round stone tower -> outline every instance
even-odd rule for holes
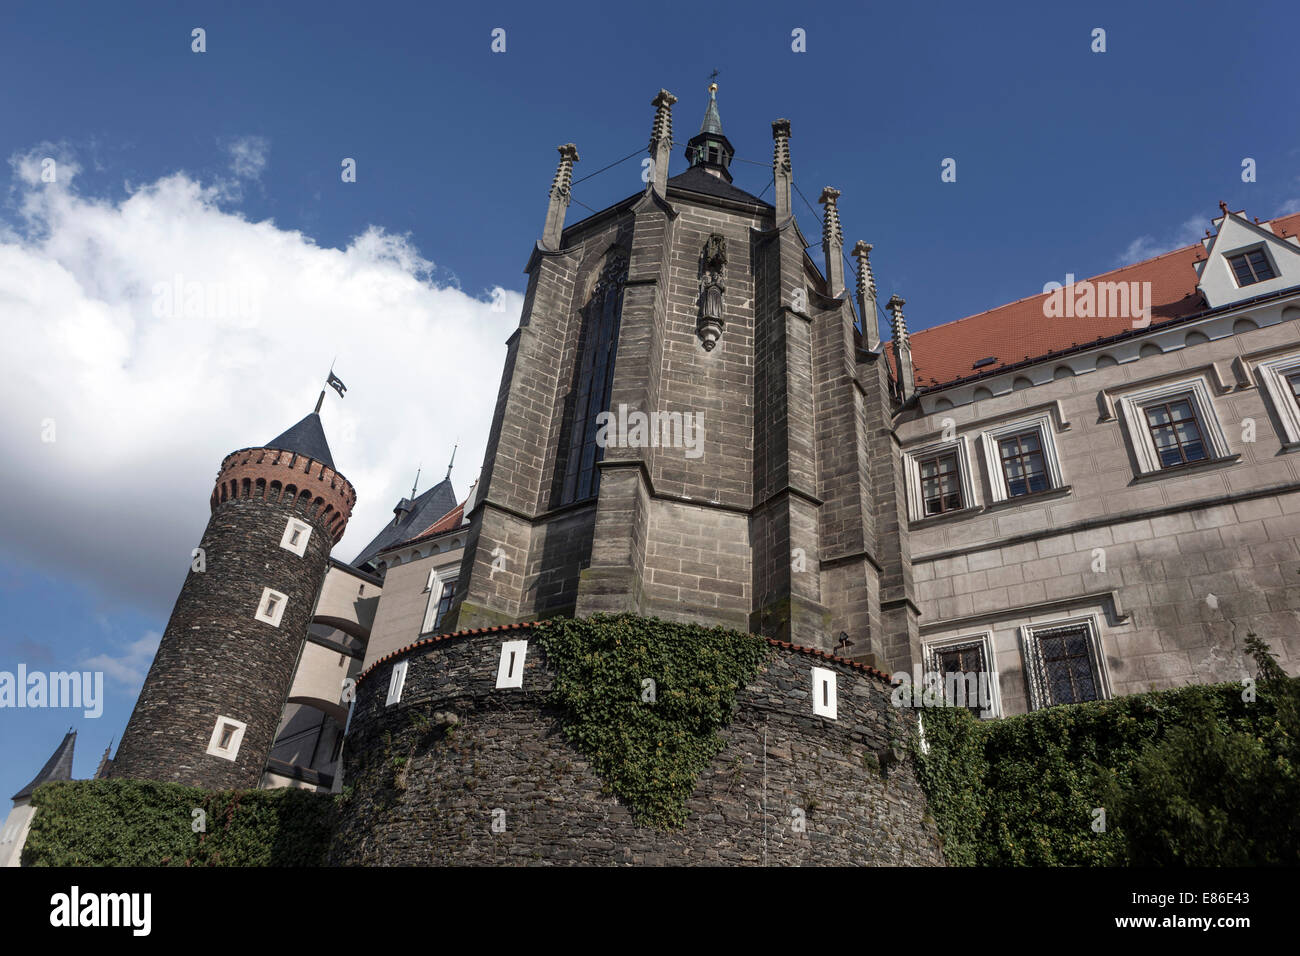
[[[265,446],[235,451],[223,460],[211,498],[212,513],[112,765],[111,776],[176,782],[212,789],[257,787],[263,772],[334,545],[341,537],[355,502],[354,487],[335,470],[318,414],[314,412]]]

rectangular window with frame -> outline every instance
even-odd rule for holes
[[[433,627],[435,630],[439,627],[444,616],[450,610],[456,590],[456,582],[452,581],[445,584],[438,602],[436,615]]]
[[[1026,628],[1024,643],[1026,675],[1032,710],[1050,706],[1106,699],[1109,694],[1096,625],[1092,618]]]
[[[1203,375],[1195,378],[1118,396],[1115,401],[1116,415],[1122,419],[1130,441],[1140,476],[1149,476],[1195,464],[1228,461],[1234,457],[1211,397],[1209,384]]]
[[[945,700],[956,702],[958,692],[964,695],[963,705],[978,716],[995,717],[1001,714],[1000,691],[997,674],[993,666],[993,647],[991,633],[978,636],[925,645],[923,656],[930,671],[942,677]]]
[[[1208,454],[1201,427],[1189,398],[1179,397],[1170,400],[1144,405],[1142,410],[1153,440],[1161,469],[1207,460]]]
[[[924,516],[928,517],[963,509],[964,505],[957,453],[951,451],[918,460]]]
[[[1300,406],[1300,370],[1298,370],[1286,375],[1286,381],[1290,389],[1292,397],[1294,398],[1298,406]]]
[[[1232,270],[1238,286],[1242,287],[1275,278],[1276,274],[1267,256],[1262,247],[1227,257],[1228,262]]]
[[[1025,432],[1000,438],[998,442],[998,448],[1002,471],[1009,497],[1050,490],[1051,483],[1046,465],[1039,430],[1033,429]]]

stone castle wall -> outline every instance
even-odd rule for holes
[[[629,808],[608,792],[584,755],[565,740],[557,711],[546,702],[554,676],[536,639],[528,643],[522,690],[494,688],[503,642],[530,638],[527,628],[504,628],[432,639],[380,662],[361,679],[344,755],[348,802],[331,853],[332,863],[350,865],[522,864],[825,865],[942,865],[937,836],[904,747],[915,717],[890,706],[889,683],[865,668],[781,644],[756,679],[738,692],[734,721],[722,732],[726,745],[697,780],[684,829],[668,832],[636,825]],[[835,721],[812,714],[812,667],[830,668],[837,674],[838,712]],[[393,666],[408,661],[401,702],[385,706]],[[807,829],[797,833],[800,814]]]

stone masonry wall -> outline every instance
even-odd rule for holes
[[[200,542],[205,554],[205,570],[188,574],[112,765],[112,777],[169,781],[213,789],[257,786],[265,766],[333,544],[324,526],[298,509],[260,499],[240,497],[218,504]],[[248,724],[235,762],[205,753],[220,715]],[[290,513],[313,525],[305,554],[301,557],[279,546]],[[287,600],[278,628],[255,618],[265,587],[284,593]]]
[[[798,865],[802,864],[941,865],[935,829],[907,756],[895,762],[896,745],[911,732],[913,717],[890,706],[888,683],[854,666],[781,645],[755,681],[739,692],[736,716],[724,733],[725,747],[701,776],[688,803],[690,818],[682,831],[665,832],[636,825],[628,808],[608,792],[583,755],[565,740],[556,711],[546,702],[554,678],[536,640],[529,640],[522,689],[494,689],[502,642],[529,638],[527,629],[502,629],[492,633],[444,636],[380,663],[361,680],[345,753],[348,806],[331,852],[332,862],[345,865],[582,864]],[[838,720],[812,714],[812,666],[832,668],[838,675]],[[409,661],[401,702],[385,706],[391,670],[398,659]],[[796,832],[800,813],[807,831]]]

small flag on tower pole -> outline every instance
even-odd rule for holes
[[[347,387],[331,370],[328,377],[327,386],[334,388],[341,398],[344,397]]]

